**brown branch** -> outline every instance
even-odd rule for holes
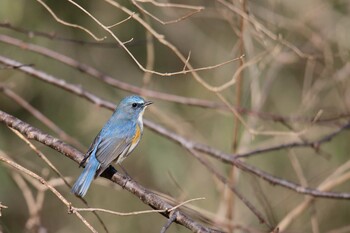
[[[50,135],[43,132],[36,128],[0,110],[0,121],[23,134],[27,139],[33,139],[46,145],[61,153],[79,164],[83,160],[84,154],[69,145]],[[140,185],[128,177],[124,176],[119,173],[111,166],[101,175],[106,178],[107,178],[126,189],[152,208],[159,210],[164,210],[173,208],[174,207],[164,201],[155,194]],[[179,211],[176,222],[186,227],[194,232],[212,232],[212,230],[193,220],[181,212]],[[162,212],[161,214],[168,218],[170,213],[168,212]]]

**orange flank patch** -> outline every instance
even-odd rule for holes
[[[141,134],[141,131],[139,126],[137,124],[136,126],[136,131],[134,136],[132,140],[132,144],[134,144],[138,142],[140,138]]]

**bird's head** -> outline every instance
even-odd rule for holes
[[[135,96],[128,96],[121,100],[116,110],[117,113],[118,111],[118,115],[122,113],[123,118],[132,118],[136,119],[140,117],[143,113],[146,107],[152,103],[151,101],[147,101],[142,98],[142,97],[134,95]]]

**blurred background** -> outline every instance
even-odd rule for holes
[[[103,99],[117,104],[123,97],[139,90],[154,90],[156,94],[145,92],[143,96],[155,103],[144,113],[146,118],[182,136],[231,154],[247,152],[293,142],[315,141],[339,129],[349,120],[350,96],[350,2],[346,0],[324,1],[319,0],[299,1],[227,1],[223,0],[167,1],[114,1],[75,1],[112,31],[141,65],[160,74],[145,73],[108,32],[80,9],[68,1],[2,0],[0,4],[0,56],[12,59],[82,88]],[[145,128],[142,141],[129,158],[123,162],[123,167],[132,178],[148,189],[170,196],[179,202],[198,197],[206,199],[190,203],[198,212],[193,215],[195,219],[202,215],[210,220],[207,224],[226,232],[269,232],[269,226],[260,223],[256,216],[210,172],[182,147],[161,135]],[[86,152],[87,148],[111,114],[109,110],[56,86],[0,63],[0,109]],[[216,159],[203,155],[223,175],[260,211],[271,226],[280,226],[283,232],[350,232],[349,218],[350,204],[348,200],[317,198],[292,218],[293,211],[308,197],[279,186],[273,186],[260,178],[240,171]],[[40,191],[36,182],[0,162],[0,202],[9,208],[3,210],[0,219],[0,232],[85,232],[89,231],[76,216],[67,214],[67,209],[50,191]],[[338,170],[336,178],[343,177],[340,183],[331,182],[328,191],[349,192],[349,132],[343,131],[324,144],[305,147],[292,147],[256,155],[243,160],[277,177],[316,189]],[[57,184],[57,190],[75,206],[85,207],[60,180],[54,172],[16,134],[0,123],[0,151],[26,168]],[[86,197],[90,206],[124,212],[151,209],[135,196],[101,177],[93,182]],[[168,219],[157,213],[124,217],[99,213],[110,232],[159,232]],[[37,142],[33,142],[72,184],[82,170],[77,164],[59,153]],[[142,89],[118,88],[84,72],[81,63],[93,68],[110,78]],[[214,107],[185,104],[164,100],[157,92],[209,101]],[[49,127],[18,102],[14,96],[23,99],[58,126],[59,130]],[[55,20],[49,9],[61,20],[86,28],[102,41],[95,40],[83,30],[65,25]],[[99,232],[105,232],[92,213],[82,213]],[[80,64],[71,67],[58,60],[63,55]],[[190,232],[185,227],[173,224],[167,232]],[[31,213],[30,204],[33,200],[42,205],[38,213]],[[191,68],[205,68],[193,74],[180,72]],[[228,105],[240,112],[239,116],[229,109]],[[163,75],[174,72],[180,73],[175,75]],[[187,63],[177,55],[182,54]],[[243,55],[242,59],[230,61]],[[44,56],[45,52],[53,57]]]

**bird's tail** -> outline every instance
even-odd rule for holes
[[[90,157],[88,162],[86,166],[81,174],[73,186],[71,190],[71,192],[78,196],[82,197],[86,194],[89,187],[95,176],[96,172],[100,166],[99,162],[96,158],[94,154],[93,153]]]

